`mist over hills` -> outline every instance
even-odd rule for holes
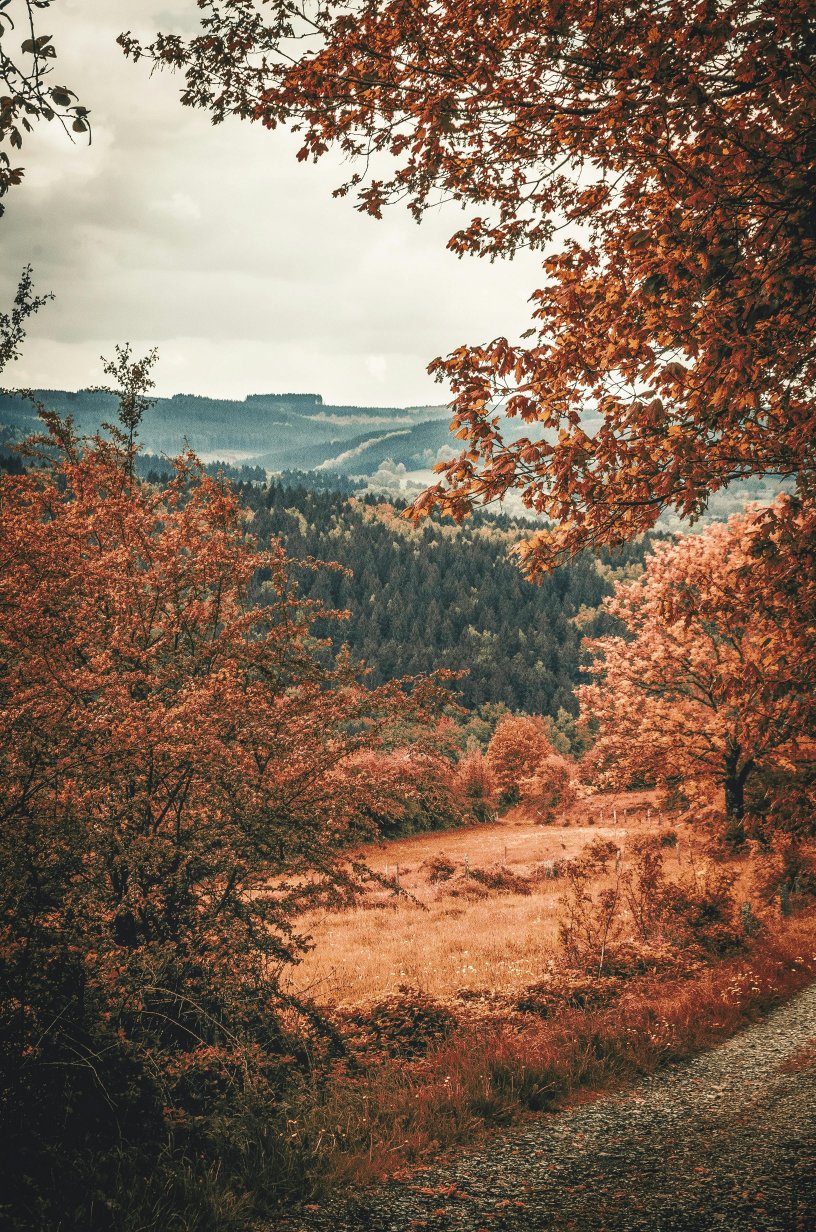
[[[294,472],[311,487],[341,486],[371,489],[409,497],[426,486],[434,463],[455,456],[460,444],[449,431],[451,409],[444,405],[410,407],[331,405],[316,393],[251,394],[239,401],[184,394],[158,399],[145,415],[139,430],[145,473],[158,462],[157,454],[170,458],[191,447],[205,463],[223,462],[234,478],[259,479]],[[118,400],[113,394],[91,390],[33,389],[33,397],[62,416],[71,416],[78,433],[90,435],[117,418]],[[712,498],[698,525],[725,518],[751,502],[769,503],[782,485],[774,479],[757,477],[735,482]],[[0,451],[42,428],[32,399],[14,393],[0,392]],[[518,419],[504,419],[501,432],[508,443],[531,434],[531,426]],[[662,529],[688,529],[675,512],[667,511],[658,523]],[[513,494],[504,505],[507,513],[530,517]],[[591,435],[601,421],[589,418],[582,425]]]
[[[322,469],[364,476],[373,474],[386,458],[413,470],[434,464],[440,451],[450,445],[449,410],[446,406],[396,407],[344,406],[326,404],[319,394],[252,394],[240,402],[185,394],[159,399],[143,418],[139,436],[146,453],[173,455],[190,446],[206,460],[238,461],[259,466],[270,472]],[[117,400],[112,394],[88,390],[73,391],[42,389],[31,391],[49,409],[73,418],[78,433],[92,434],[117,416]],[[8,445],[40,428],[32,401],[13,393],[0,395],[0,441]]]

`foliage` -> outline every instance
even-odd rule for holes
[[[522,779],[519,789],[521,799],[533,810],[537,819],[543,823],[553,821],[557,810],[566,808],[576,800],[576,793],[574,781],[575,767],[568,759],[557,753],[553,752],[542,759],[528,778]]]
[[[247,537],[236,495],[184,457],[164,489],[147,488],[134,477],[128,439],[77,441],[69,424],[47,414],[37,470],[0,477],[0,982],[0,1089],[5,1167],[15,1179],[14,1211],[36,1226],[123,1226],[111,1193],[126,1189],[128,1169],[151,1172],[161,1152],[187,1159],[194,1174],[214,1152],[223,1158],[224,1185],[265,1165],[274,1173],[280,1120],[291,1076],[322,1049],[319,1020],[280,990],[280,974],[307,945],[296,918],[310,902],[344,899],[360,874],[342,855],[383,790],[358,757],[411,719],[416,726],[440,700],[435,685],[364,687],[346,658],[324,667],[312,627],[322,607],[295,597],[288,560],[279,544],[260,552]],[[256,604],[252,585],[263,569],[267,602]]]
[[[453,876],[456,871],[456,866],[452,861],[443,855],[436,855],[423,862],[422,868],[426,872],[428,879],[431,883],[436,883],[449,881]]]
[[[487,761],[491,768],[504,804],[516,803],[522,798],[523,782],[535,774],[543,761],[555,755],[548,739],[548,728],[539,716],[509,715],[500,720],[487,749]]]
[[[532,891],[532,885],[530,879],[514,872],[502,864],[495,864],[486,868],[481,868],[477,866],[468,867],[463,871],[463,876],[488,890],[524,895],[530,895]]]
[[[595,839],[577,858],[565,864],[566,892],[561,901],[566,910],[559,931],[567,963],[583,971],[625,977],[650,971],[681,971],[703,958],[722,957],[743,949],[747,939],[732,892],[736,874],[730,869],[707,865],[701,869],[693,867],[682,876],[670,879],[665,868],[666,854],[659,839],[646,838],[637,843],[627,855],[611,840]]]
[[[465,803],[455,789],[454,773],[450,762],[442,752],[423,742],[412,746],[404,746],[378,751],[365,750],[356,755],[353,761],[354,768],[373,786],[368,797],[360,806],[381,836],[394,837],[424,831],[450,828],[461,824]]]
[[[4,0],[0,7],[0,70],[6,91],[0,101],[0,142],[15,150],[21,149],[25,134],[31,133],[35,123],[41,120],[58,122],[67,133],[92,136],[88,110],[79,104],[76,94],[66,87],[52,83],[53,62],[58,56],[51,34],[36,33],[36,11],[50,8],[53,0]],[[24,173],[22,167],[12,165],[9,154],[0,149],[0,198],[11,188],[20,184]],[[0,201],[0,215],[5,211]]]
[[[273,537],[282,539],[290,556],[301,558],[330,556],[343,570],[305,571],[298,579],[302,595],[350,612],[349,622],[320,622],[315,628],[338,649],[344,643],[370,667],[372,683],[442,668],[464,672],[457,686],[463,704],[472,713],[464,723],[463,748],[470,736],[486,747],[501,714],[508,709],[551,715],[558,730],[552,737],[565,753],[581,747],[571,719],[577,708],[572,692],[580,677],[580,643],[583,634],[612,632],[613,625],[598,609],[613,585],[604,574],[611,563],[640,565],[648,544],[635,542],[616,554],[582,555],[534,585],[524,579],[507,553],[525,532],[521,522],[482,516],[457,529],[448,519],[430,519],[415,529],[402,518],[400,506],[375,497],[346,499],[343,495],[287,486],[281,479],[265,488],[245,487],[241,498],[253,512],[252,530],[262,544]]]
[[[746,785],[761,766],[787,768],[795,764],[801,744],[814,731],[813,681],[816,676],[812,534],[813,512],[781,497],[772,510],[750,513],[655,549],[640,580],[618,586],[606,609],[625,626],[626,636],[590,641],[595,682],[578,690],[583,711],[600,725],[600,737],[592,756],[595,766],[605,766],[608,782],[622,783],[636,775],[677,791],[700,808],[726,815],[734,838],[742,838]],[[775,563],[770,571],[763,564],[770,553]]]
[[[38,296],[34,294],[32,271],[31,266],[26,266],[22,272],[11,310],[7,313],[0,313],[0,371],[4,370],[7,365],[19,357],[20,347],[25,337],[25,328],[28,318],[37,312],[47,301],[50,296]]]
[[[400,985],[397,994],[373,1005],[370,1009],[349,1015],[348,1021],[355,1029],[353,1038],[355,1047],[367,1052],[375,1050],[389,1056],[409,1058],[425,1055],[429,1049],[439,1044],[452,1034],[457,1025],[456,1018],[451,1011],[420,990]]]
[[[301,159],[320,158],[334,143],[358,167],[338,193],[357,189],[359,208],[377,217],[389,202],[404,201],[417,219],[440,200],[452,200],[474,212],[449,243],[454,252],[497,257],[528,247],[545,250],[542,280],[534,294],[534,339],[524,346],[499,338],[483,346],[463,347],[431,367],[455,386],[454,429],[465,444],[461,456],[441,468],[445,479],[416,503],[417,514],[436,502],[457,516],[514,488],[556,524],[531,536],[523,557],[532,573],[585,544],[618,542],[654,524],[663,507],[699,514],[709,495],[737,477],[767,473],[796,476],[806,493],[813,484],[813,297],[815,252],[811,208],[814,103],[812,11],[804,0],[714,0],[693,4],[583,0],[567,8],[558,0],[499,0],[488,6],[445,0],[431,7],[390,0],[320,0],[299,10],[281,0],[257,8],[253,0],[204,0],[201,32],[189,40],[162,34],[147,48],[129,34],[119,39],[127,55],[185,72],[184,103],[208,108],[217,122],[232,114],[274,127],[287,123],[302,134]],[[531,427],[521,439],[502,431],[502,414]]]
[[[465,808],[463,820],[472,820],[478,823],[488,823],[494,821],[498,802],[498,793],[495,775],[490,763],[478,748],[470,748],[465,752],[456,765],[454,778],[455,788],[464,804]]]
[[[757,881],[761,896],[768,902],[778,901],[784,916],[799,908],[804,907],[816,897],[816,860],[813,849],[802,843],[798,836],[775,832],[771,837],[768,848],[758,860]]]

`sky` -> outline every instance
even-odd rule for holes
[[[70,87],[92,114],[93,143],[71,142],[56,124],[41,124],[18,156],[26,171],[24,185],[10,192],[0,228],[2,306],[10,304],[21,266],[32,263],[36,287],[56,297],[31,322],[22,358],[3,375],[5,385],[76,389],[102,380],[101,356],[111,356],[115,345],[129,340],[138,354],[158,346],[157,393],[187,392],[234,398],[261,392],[316,392],[334,404],[405,406],[444,403],[451,395],[425,372],[429,360],[462,344],[516,336],[530,324],[529,298],[541,269],[532,255],[494,264],[475,258],[457,260],[444,246],[465,217],[451,206],[418,225],[398,206],[379,222],[354,210],[353,202],[330,197],[348,171],[334,154],[315,165],[296,162],[297,138],[235,120],[213,127],[206,114],[179,105],[180,78],[125,61],[114,39],[125,28],[147,37],[159,30],[191,33],[196,19],[195,0],[56,0],[40,17],[42,31],[55,37],[54,83]]]

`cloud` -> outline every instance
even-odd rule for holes
[[[7,382],[72,387],[96,378],[99,353],[110,354],[116,341],[160,347],[159,392],[187,391],[225,396],[274,389],[315,390],[337,404],[413,405],[439,403],[449,396],[425,372],[429,360],[462,344],[518,333],[529,325],[527,298],[538,282],[539,264],[526,257],[512,264],[458,261],[444,249],[449,234],[462,222],[459,212],[433,213],[419,229],[405,212],[396,209],[379,224],[330,194],[349,171],[331,156],[316,166],[295,161],[298,142],[292,135],[234,121],[213,127],[205,114],[179,106],[180,80],[125,61],[115,44],[115,35],[131,26],[146,35],[160,28],[193,31],[197,10],[192,0],[104,0],[64,0],[47,15],[58,51],[59,83],[74,89],[92,113],[93,143],[71,142],[53,125],[41,125],[23,147],[26,182],[8,197],[7,214],[0,225],[3,245],[2,302],[9,303],[20,267],[31,261],[38,287],[57,297],[33,322],[22,361],[4,376]]]

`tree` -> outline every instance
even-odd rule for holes
[[[618,586],[605,608],[624,625],[624,635],[589,641],[595,682],[578,690],[583,716],[600,724],[599,741],[590,757],[611,782],[623,787],[635,775],[651,780],[725,816],[732,837],[743,837],[747,783],[765,767],[791,767],[801,746],[814,731],[813,681],[816,677],[816,637],[814,627],[813,517],[790,498],[780,498],[773,510],[754,511],[656,548],[641,578]],[[757,566],[770,540],[776,554],[769,572]],[[790,602],[794,591],[808,606],[798,607]],[[794,579],[795,569],[805,566],[810,575]]]
[[[260,9],[253,0],[203,0],[202,33],[189,41],[163,34],[147,47],[127,33],[119,39],[127,55],[185,72],[184,103],[209,108],[216,123],[233,114],[273,127],[286,122],[303,134],[300,158],[318,158],[334,143],[358,166],[339,194],[356,189],[360,208],[376,216],[391,202],[404,201],[416,218],[442,199],[476,212],[448,243],[458,253],[508,257],[522,247],[543,249],[543,280],[534,294],[534,338],[524,346],[501,338],[482,346],[463,346],[430,367],[455,388],[453,428],[465,445],[460,457],[440,467],[444,479],[415,502],[416,515],[436,504],[458,517],[516,487],[526,504],[556,524],[531,536],[521,555],[531,574],[587,544],[616,544],[651,526],[666,506],[691,516],[704,509],[708,495],[737,477],[764,474],[795,476],[803,494],[813,494],[816,429],[812,396],[816,372],[813,308],[816,247],[812,208],[816,138],[816,25],[807,0],[620,1],[500,0],[476,5],[450,0],[426,6],[399,0],[322,0],[302,5],[276,0]]]
[[[495,821],[498,798],[496,781],[491,766],[479,747],[474,743],[464,752],[455,769],[454,783],[464,805],[463,814],[465,820],[483,823]]]
[[[383,791],[358,758],[410,719],[419,724],[435,688],[395,684],[372,690],[357,680],[347,655],[328,668],[312,627],[324,609],[295,597],[290,563],[278,544],[260,552],[246,535],[238,498],[188,456],[177,461],[173,478],[159,490],[135,479],[128,436],[78,441],[70,424],[46,413],[47,433],[38,444],[39,465],[22,475],[0,475],[0,1090],[3,1158],[31,1217],[51,1199],[80,1205],[105,1189],[118,1142],[129,1149],[147,1134],[154,1147],[169,1135],[195,1159],[212,1157],[207,1132],[235,1124],[236,1108],[252,1094],[271,1126],[287,1071],[302,1053],[310,1013],[283,990],[280,977],[307,944],[297,918],[308,904],[343,899],[362,875],[345,855],[349,841],[364,831],[368,803]],[[262,603],[255,589],[259,570],[267,579]]]
[[[5,89],[0,101],[0,145],[7,143],[14,150],[21,150],[25,134],[32,132],[34,123],[43,120],[60,124],[69,136],[76,134],[92,136],[88,110],[80,104],[75,93],[67,87],[53,83],[53,62],[58,55],[51,35],[37,32],[37,12],[51,7],[52,0],[5,0],[0,6],[0,73]],[[21,184],[24,172],[22,167],[12,165],[9,153],[0,149],[0,199],[10,188]],[[6,207],[0,201],[0,216]]]
[[[516,803],[521,799],[523,781],[532,778],[546,758],[554,757],[554,751],[548,737],[548,727],[540,716],[508,715],[500,719],[487,748],[487,760],[504,803]]]
[[[574,782],[575,768],[565,756],[554,751],[550,755],[543,758],[530,776],[522,780],[519,788],[521,799],[533,809],[539,822],[545,824],[553,821],[558,810],[563,810],[575,802],[576,796]]]

